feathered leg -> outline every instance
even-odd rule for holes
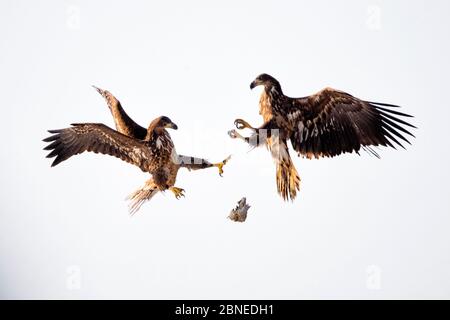
[[[223,168],[226,163],[230,160],[231,156],[228,156],[227,158],[220,162],[216,163],[212,163],[204,159],[180,155],[178,160],[179,160],[180,167],[183,167],[188,169],[189,170],[197,170],[204,169],[212,167],[217,167],[219,171],[219,175],[222,176],[223,172]]]
[[[300,189],[300,178],[292,160],[289,154],[286,140],[278,138],[279,139],[270,139],[268,142],[268,147],[276,164],[276,173],[277,191],[285,201],[289,200],[293,201],[296,197],[297,193]]]
[[[290,200],[293,201],[296,197],[297,193],[300,189],[300,178],[296,169],[290,158],[286,159],[282,159],[276,162],[276,176],[277,190],[281,197],[286,201]]]

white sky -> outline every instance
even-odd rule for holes
[[[450,298],[449,172],[448,129],[449,106],[447,100],[450,69],[449,1],[229,1],[225,2],[199,1],[131,2],[95,1],[8,1],[0,2],[0,85],[2,93],[1,157],[0,256],[0,298],[257,298]],[[292,204],[283,202],[276,193],[275,170],[269,153],[263,149],[250,152],[242,142],[230,140],[226,134],[238,116],[255,125],[262,123],[258,113],[259,90],[250,91],[249,84],[262,71],[279,78],[286,95],[305,96],[330,85],[364,99],[403,105],[403,111],[416,115],[417,137],[407,151],[380,150],[381,161],[366,154],[314,161],[294,157],[302,181],[300,197]],[[124,198],[149,178],[141,170],[108,156],[82,154],[52,169],[43,149],[47,129],[63,128],[74,122],[101,122],[113,127],[112,119],[102,98],[91,88],[92,84],[112,91],[135,120],[145,126],[158,115],[168,115],[180,128],[171,133],[179,153],[219,160],[230,154],[234,156],[221,179],[215,169],[194,172],[180,171],[177,186],[186,189],[186,198],[176,201],[172,194],[158,195],[133,218],[129,218]],[[242,195],[252,204],[247,221],[240,225],[225,218]]]

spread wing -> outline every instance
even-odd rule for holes
[[[347,93],[328,88],[314,95],[302,98],[289,98],[283,107],[283,111],[291,129],[290,138],[293,147],[299,154],[308,157],[332,157],[347,152],[357,152],[362,148],[378,156],[371,146],[389,146],[395,148],[395,144],[404,147],[399,140],[409,143],[405,135],[414,136],[404,127],[415,127],[400,118],[412,116],[393,110],[397,106],[360,100]]]
[[[120,101],[113,96],[109,91],[101,89],[97,87],[93,86],[105,99],[113,117],[117,131],[121,133],[130,137],[142,140],[146,137],[147,130],[132,120],[127,114],[122,107]]]
[[[114,156],[120,159],[137,166],[144,172],[148,172],[148,164],[152,157],[151,149],[143,142],[126,136],[102,124],[83,123],[85,124],[72,124],[72,127],[58,130],[48,130],[52,135],[42,141],[51,143],[43,150],[51,150],[47,158],[57,157],[51,165],[55,166],[61,162],[68,159],[72,156],[88,151],[98,153]]]

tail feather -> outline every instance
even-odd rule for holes
[[[145,202],[151,200],[156,193],[158,193],[159,189],[156,186],[153,181],[153,179],[151,179],[147,181],[143,187],[137,190],[131,194],[126,198],[126,200],[130,200],[129,207],[129,213],[133,216],[141,207]]]
[[[296,169],[293,163],[289,157],[289,161],[283,160],[277,163],[276,176],[277,188],[278,192],[282,197],[286,201],[290,200],[293,201],[296,197],[297,193],[300,189],[300,178]]]

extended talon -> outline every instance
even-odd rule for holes
[[[243,129],[248,128],[252,129],[252,125],[251,127],[250,124],[249,124],[244,120],[240,119],[236,119],[234,122],[234,124],[238,130],[242,130]]]
[[[227,157],[226,159],[219,163],[214,164],[214,166],[218,168],[219,172],[219,174],[221,177],[224,171],[223,170],[223,166],[228,162],[231,157],[231,156]]]
[[[180,199],[181,197],[185,197],[184,193],[185,191],[184,189],[175,187],[171,187],[170,189],[174,194],[176,198],[176,199]]]
[[[233,139],[239,138],[243,138],[242,137],[235,129],[231,129],[233,130],[228,131],[228,135]]]

